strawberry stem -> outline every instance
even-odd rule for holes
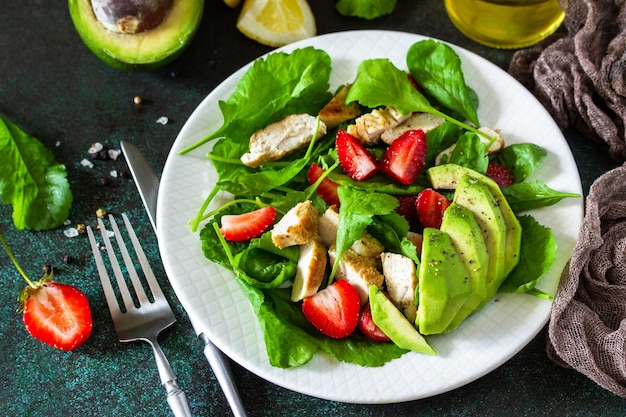
[[[12,262],[18,271],[26,281],[31,288],[37,288],[37,285],[31,281],[19,264],[14,256],[7,243],[1,230],[0,232],[0,240],[4,248]]]

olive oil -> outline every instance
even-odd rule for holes
[[[522,48],[535,44],[550,35],[561,25],[565,16],[557,0],[445,0],[446,9],[451,20],[460,31],[472,40],[491,47],[507,49]]]

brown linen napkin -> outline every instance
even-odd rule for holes
[[[563,272],[552,310],[548,331],[548,356],[557,364],[575,369],[609,391],[626,398],[626,163],[620,167],[605,173],[593,183],[586,201],[585,217],[569,263]],[[566,13],[566,34],[556,35],[533,47],[515,52],[508,71],[530,90],[548,110],[561,128],[575,128],[590,138],[608,144],[608,153],[616,161],[626,161],[626,0],[559,0]]]
[[[604,174],[593,183],[586,201],[586,213],[569,265],[565,269],[553,304],[549,326],[548,355],[556,363],[574,368],[604,388],[622,397],[626,397],[626,163]]]
[[[626,159],[626,0],[559,0],[566,13],[565,26],[568,32],[565,36],[555,36],[533,47],[515,52],[508,71],[530,90],[548,110],[562,130],[571,126],[594,140],[607,142],[609,149],[609,155],[618,162]]]

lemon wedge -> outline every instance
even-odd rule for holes
[[[316,25],[314,16],[309,5],[306,0],[245,0],[242,7],[237,23],[237,28],[246,36],[265,45],[277,47],[314,36],[316,32]]]

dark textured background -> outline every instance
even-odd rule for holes
[[[220,82],[244,64],[271,50],[244,37],[235,28],[238,11],[227,8],[220,0],[207,1],[201,27],[187,51],[168,67],[147,73],[123,72],[107,67],[82,44],[70,20],[66,2],[59,0],[22,0],[3,3],[0,13],[0,113],[48,146],[67,168],[75,200],[69,217],[74,223],[93,222],[98,207],[114,213],[129,212],[151,259],[159,257],[156,243],[132,180],[120,178],[101,184],[111,169],[125,170],[123,158],[113,161],[96,161],[93,170],[80,166],[80,159],[89,158],[87,151],[96,140],[117,149],[122,138],[140,145],[159,175],[178,132],[197,105]],[[0,342],[1,362],[0,416],[170,416],[149,346],[140,343],[120,344],[116,340],[85,235],[71,239],[64,236],[62,229],[46,232],[16,231],[11,222],[11,207],[0,205],[0,226],[25,270],[37,279],[45,262],[56,267],[56,279],[79,286],[87,295],[93,308],[94,328],[91,340],[78,350],[68,353],[51,349],[25,334],[15,299],[24,283],[5,256],[0,254]],[[518,416],[622,416],[626,411],[626,400],[607,392],[577,372],[556,366],[545,356],[545,329],[509,362],[475,382],[451,392],[419,401],[386,405],[358,405],[337,403],[308,397],[271,384],[233,364],[233,372],[250,416]],[[332,0],[311,0],[320,34],[351,29],[391,29],[418,33],[450,41],[478,53],[506,70],[513,52],[485,48],[464,38],[449,22],[441,0],[400,0],[393,15],[372,21],[338,16]],[[183,310],[167,282],[161,266],[154,268],[176,311],[179,322],[162,337],[162,343],[196,416],[228,416],[230,411]],[[617,164],[607,158],[605,148],[574,132],[565,132],[577,161],[586,194],[593,180]],[[170,119],[166,126],[154,122],[162,115]],[[139,106],[133,104],[133,97],[139,95],[145,102]],[[68,265],[62,262],[66,254],[74,259]]]

